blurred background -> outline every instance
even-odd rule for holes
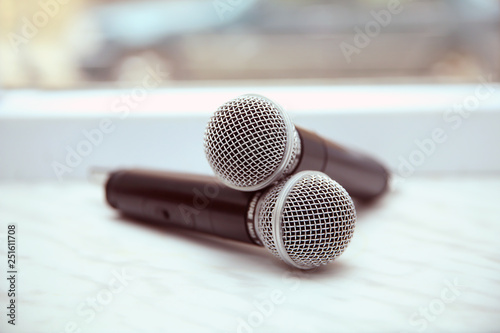
[[[33,1],[1,0],[0,5],[0,81],[3,88],[34,88],[59,89],[131,85],[144,77],[144,67],[161,67],[169,74],[163,85],[220,81],[269,81],[284,80],[292,82],[337,80],[373,83],[408,83],[475,82],[478,76],[490,75],[498,82],[500,71],[500,0],[408,0],[394,1],[372,0],[203,0],[63,0]]]

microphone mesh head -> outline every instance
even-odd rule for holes
[[[275,255],[289,264],[302,269],[309,269],[329,263],[344,252],[352,237],[355,228],[356,216],[354,204],[347,192],[343,187],[321,172],[305,171],[295,175],[271,188],[261,199],[258,210],[258,218],[256,222],[257,232],[264,245]]]
[[[282,177],[284,172],[289,170],[293,165],[300,150],[300,140],[291,121],[279,105],[262,96],[256,95],[245,95],[234,99],[220,106],[209,121],[205,132],[204,143],[206,157],[215,174],[227,185],[238,190],[251,191],[262,189]]]

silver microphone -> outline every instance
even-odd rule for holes
[[[106,186],[106,198],[109,204],[124,214],[137,219],[165,226],[172,226],[188,229],[265,247],[286,263],[301,269],[309,269],[329,263],[344,252],[353,235],[356,219],[356,211],[352,200],[344,188],[323,173],[315,171],[304,171],[280,181],[272,187],[260,192],[243,192],[224,186],[213,177],[205,176],[145,170],[120,170],[110,174]]]
[[[276,256],[288,264],[301,269],[310,269],[329,263],[342,254],[351,240],[355,228],[356,214],[354,203],[345,189],[335,181],[321,172],[303,171],[279,183],[267,191],[259,201],[257,207],[255,224],[259,241]]]
[[[352,196],[367,200],[375,198],[386,191],[390,174],[385,167],[370,157],[348,150],[313,133],[294,125],[282,107],[264,96],[250,94],[238,97],[225,103],[217,109],[207,124],[204,139],[204,148],[207,159],[216,176],[229,187],[244,191],[255,191],[266,187],[287,175],[306,170],[315,170],[323,172],[340,183]]]

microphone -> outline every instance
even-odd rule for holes
[[[340,183],[352,196],[364,200],[373,199],[388,190],[389,173],[385,167],[370,157],[348,150],[311,132],[294,125],[282,107],[264,96],[250,94],[238,97],[221,105],[210,119],[206,128],[204,139],[205,154],[210,165],[217,177],[227,186],[243,191],[256,191],[264,188],[287,175],[306,170],[315,170],[323,172]]]
[[[302,269],[310,269],[329,263],[344,252],[353,235],[356,219],[356,211],[352,200],[344,188],[324,174],[316,171],[304,171],[282,180],[266,190],[257,192],[241,192],[225,186],[214,177],[178,173],[140,170],[120,170],[110,174],[105,187],[107,202],[122,213],[130,217],[166,226],[174,226],[197,231],[247,243],[264,246],[276,256],[289,265]]]

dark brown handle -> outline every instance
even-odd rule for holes
[[[111,174],[106,185],[106,198],[109,204],[123,213],[134,218],[167,226],[168,225],[190,229],[231,239],[254,244],[248,232],[246,224],[247,211],[254,193],[242,192],[229,188],[217,181],[215,177],[169,172],[164,172],[144,170],[121,170]]]
[[[295,172],[307,170],[315,170],[322,171],[340,184],[348,191],[351,196],[364,200],[372,200],[384,193],[387,189],[390,175],[386,168],[380,163],[372,158],[360,153],[354,152],[346,149],[330,141],[325,140],[315,133],[296,127],[302,141],[302,149],[301,160]]]

